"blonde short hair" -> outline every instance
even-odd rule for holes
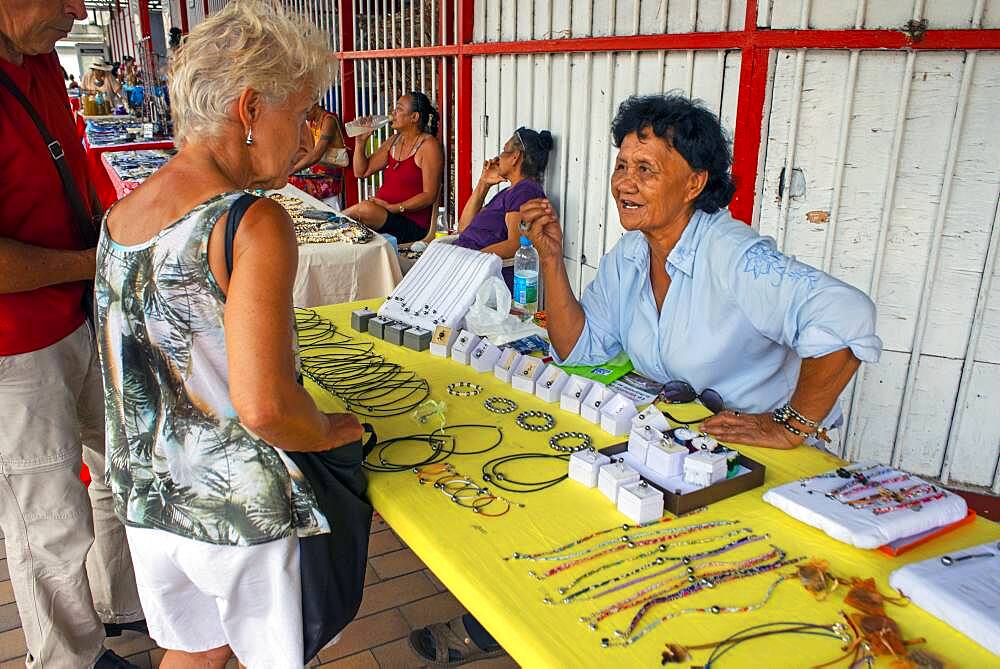
[[[247,88],[262,93],[267,104],[279,104],[307,84],[316,98],[329,87],[334,77],[331,54],[326,36],[301,16],[288,11],[272,0],[237,0],[226,5],[221,11],[202,22],[189,34],[173,59],[170,69],[169,85],[175,138],[180,145],[197,135],[215,136],[224,124],[232,105]]]

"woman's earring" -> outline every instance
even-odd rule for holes
[[[247,137],[245,141],[246,145],[250,146],[254,143],[252,126],[250,128]]]

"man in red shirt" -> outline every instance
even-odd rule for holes
[[[95,248],[89,248],[41,133],[17,98],[0,82],[0,518],[11,581],[28,648],[26,667],[122,669],[133,666],[102,646],[106,635],[144,627],[124,530],[113,512],[110,492],[104,484],[104,397],[94,344],[81,301],[95,273]],[[59,142],[86,207],[90,202],[85,158],[72,121],[54,44],[71,30],[74,21],[86,18],[83,0],[0,0],[0,70],[32,104],[51,135]],[[81,451],[94,476],[88,493],[79,479]]]

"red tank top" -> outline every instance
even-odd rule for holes
[[[423,176],[421,168],[415,162],[416,151],[410,156],[401,161],[395,159],[392,154],[392,147],[390,147],[387,165],[382,173],[383,183],[376,193],[376,197],[392,204],[403,202],[423,192]],[[407,210],[403,215],[424,230],[429,229],[434,205],[425,208],[411,211]]]

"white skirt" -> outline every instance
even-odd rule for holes
[[[241,663],[249,669],[300,669],[304,666],[298,538],[294,536],[254,546],[219,546],[186,538],[161,530],[127,527],[126,532],[132,555],[139,594],[151,636],[161,648],[196,653],[228,645]]]

